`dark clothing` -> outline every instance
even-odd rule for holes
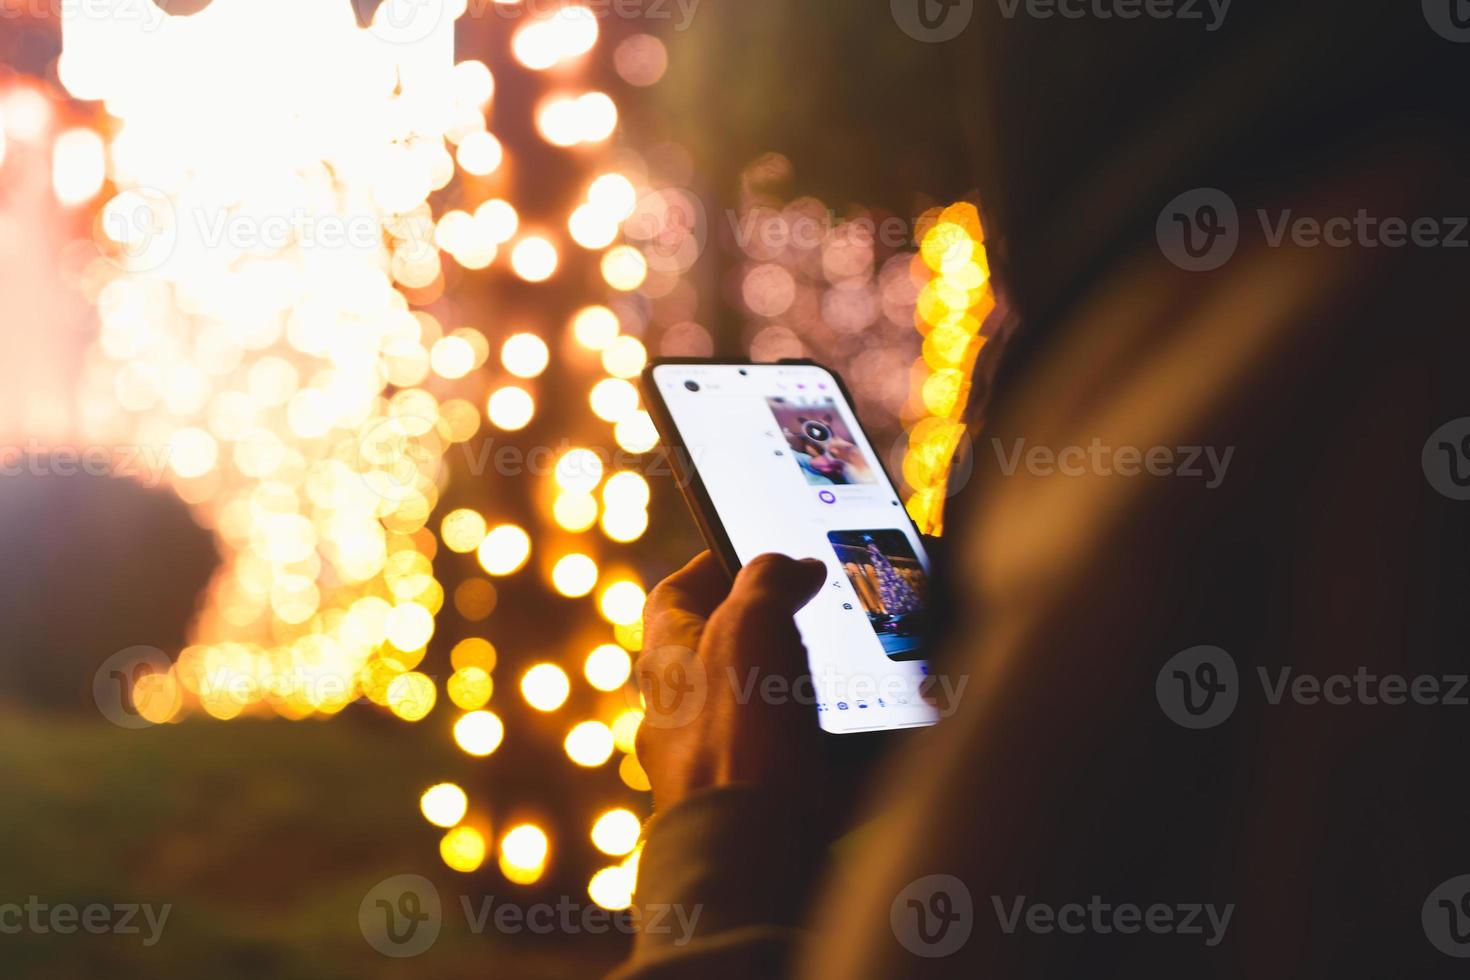
[[[872,782],[868,825],[828,854],[814,900],[801,904],[817,868],[771,847],[784,802],[744,787],[704,794],[654,818],[641,868],[639,902],[706,905],[692,943],[645,935],[621,976],[986,977],[1419,977],[1463,975],[1464,963],[1437,950],[1430,934],[1446,922],[1470,931],[1470,909],[1430,899],[1439,884],[1470,871],[1470,808],[1459,786],[1470,715],[1465,643],[1470,634],[1470,504],[1436,490],[1430,458],[1470,451],[1425,444],[1441,425],[1470,415],[1470,336],[1464,314],[1470,247],[1369,244],[1357,228],[1345,247],[1272,232],[1283,218],[1434,218],[1445,235],[1468,214],[1466,131],[1450,103],[1470,71],[1470,51],[1429,29],[1417,5],[1241,5],[1214,34],[1174,22],[1003,19],[994,5],[976,4],[977,77],[987,156],[980,186],[995,265],[1019,321],[975,447],[975,474],[951,504],[937,611],[936,664],[969,682],[955,714],[890,757]],[[1239,250],[1214,271],[1182,271],[1158,247],[1154,226],[1167,202],[1197,186],[1222,188],[1239,208]],[[1174,655],[1203,645],[1224,650],[1237,673],[1235,709],[1212,727],[1187,728],[1170,715]],[[968,897],[968,939],[944,957],[916,956],[910,922],[961,915]],[[1033,905],[1085,907],[1081,929],[1052,928]],[[1128,933],[1105,905],[1170,908]],[[932,874],[960,880],[941,903],[921,882]],[[1058,471],[1056,453],[1082,449],[1081,474]],[[1458,84],[1443,88],[1446,60],[1458,63]]]

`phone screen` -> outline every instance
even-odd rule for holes
[[[929,560],[922,542],[835,377],[816,365],[758,364],[660,364],[650,374],[691,464],[741,565],[768,551],[821,560],[828,566],[827,584],[795,618],[809,657],[812,683],[809,693],[823,729],[834,734],[933,725],[939,714],[920,689],[928,672],[920,645],[928,603]]]

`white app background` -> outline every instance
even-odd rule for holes
[[[880,603],[915,611],[929,570],[927,555],[883,469],[831,374],[818,366],[770,365],[659,365],[652,375],[742,565],[767,551],[820,560],[829,568],[826,585],[795,619],[808,652],[822,728],[834,733],[934,724],[939,715],[918,691],[926,670],[923,660],[893,659],[885,644],[899,656],[912,655],[913,640],[892,634],[881,641],[865,608]],[[855,584],[828,533],[837,531],[850,567],[860,567],[865,546],[895,553],[893,563],[877,560],[882,570]]]

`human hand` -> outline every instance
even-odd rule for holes
[[[645,718],[638,732],[636,753],[652,784],[656,807],[667,808],[700,789],[735,783],[768,784],[794,790],[820,761],[820,735],[814,708],[788,695],[810,668],[792,616],[818,592],[826,580],[826,566],[817,559],[796,560],[777,554],[762,555],[745,566],[731,583],[712,555],[706,551],[659,584],[649,595],[644,612],[644,649],[635,668],[645,703]],[[781,678],[787,697],[761,697],[762,683],[772,676]]]

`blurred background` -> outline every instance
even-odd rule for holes
[[[641,704],[630,678],[645,590],[702,546],[663,464],[635,381],[656,356],[812,357],[842,372],[920,527],[941,529],[943,474],[962,430],[972,366],[996,307],[969,178],[978,132],[966,111],[958,43],[914,43],[884,3],[490,0],[0,0],[0,786],[0,955],[17,976],[592,976],[624,955],[648,784],[632,748]],[[438,895],[440,930],[424,949],[384,951],[368,920],[382,884],[407,873]],[[169,908],[162,929],[65,931],[36,906]],[[605,928],[503,929],[476,918],[485,903],[572,908]]]

